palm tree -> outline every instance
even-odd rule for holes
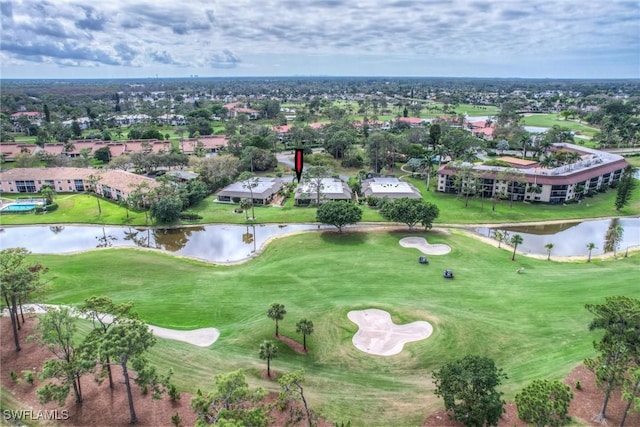
[[[571,151],[573,152],[571,152],[568,153],[566,158],[567,162],[567,163],[572,164],[577,162],[581,160],[581,156],[580,153]]]
[[[501,246],[501,243],[504,241],[505,237],[504,233],[502,231],[498,230],[497,229],[494,233],[494,237],[498,242],[498,248],[502,247]]]
[[[40,195],[45,198],[46,204],[47,205],[48,205],[52,204],[56,194],[54,190],[51,186],[47,185],[46,185],[42,187],[40,191]]]
[[[522,243],[523,243],[523,237],[518,234],[516,234],[511,237],[510,242],[513,246],[514,248],[511,261],[515,261],[515,257],[517,246]]]
[[[91,191],[95,194],[98,206],[99,215],[101,215],[101,211],[100,198],[98,191],[97,185],[103,177],[96,175],[92,174],[87,177],[87,180],[89,184],[89,190]]]
[[[296,332],[304,334],[303,335],[303,348],[305,352],[307,351],[306,342],[306,336],[311,334],[312,333],[314,328],[313,323],[312,321],[305,319],[301,319],[303,320],[298,321],[296,325]]]
[[[273,303],[270,307],[267,312],[267,316],[271,319],[275,321],[275,337],[279,336],[279,327],[278,322],[283,319],[286,313],[285,306],[282,304],[277,303]]]
[[[259,184],[259,179],[260,178],[256,177],[252,179],[248,179],[242,184],[243,188],[248,189],[250,191],[252,215],[252,219],[255,220],[254,202],[253,189],[254,188],[256,188]]]
[[[554,246],[554,244],[552,243],[548,243],[544,246],[547,250],[548,256],[547,260],[550,260],[550,257],[551,251]]]
[[[270,378],[270,363],[271,359],[278,357],[277,356],[278,347],[274,343],[270,341],[264,341],[260,346],[259,355],[260,359],[267,360],[267,374]]]
[[[607,231],[605,237],[605,252],[609,251],[613,251],[614,258],[616,257],[616,253],[619,246],[622,241],[623,237],[624,230],[622,226],[618,224],[618,218],[612,220],[612,222]]]
[[[248,210],[253,207],[253,205],[252,201],[246,198],[242,198],[239,204],[240,207],[245,213],[246,218],[247,222],[249,218],[248,215]]]
[[[588,250],[588,258],[587,262],[590,263],[591,259],[592,250],[596,248],[596,247],[595,243],[591,242],[586,245],[586,246]]]

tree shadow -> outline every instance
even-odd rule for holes
[[[334,244],[344,246],[351,246],[360,245],[366,243],[369,239],[368,234],[363,231],[355,231],[343,230],[341,234],[338,230],[330,230],[323,230],[319,232],[322,240],[326,243],[330,244]]]

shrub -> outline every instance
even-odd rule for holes
[[[168,394],[169,396],[172,401],[179,400],[180,400],[181,396],[180,392],[175,385],[176,384],[169,384],[168,389]]]
[[[181,427],[183,422],[183,421],[179,413],[176,412],[171,418],[171,423],[176,427]]]
[[[367,205],[370,207],[376,208],[379,207],[380,202],[380,198],[373,196],[368,196],[366,199]]]
[[[524,421],[530,424],[539,425],[561,426],[570,423],[571,419],[568,415],[568,411],[573,395],[568,386],[556,380],[535,380],[523,389],[520,393],[516,394],[515,399],[519,418]]]
[[[576,381],[575,385],[575,389],[578,390],[582,390],[582,386],[580,381]]]
[[[44,206],[36,206],[35,208],[35,212],[37,213],[52,212],[58,209],[59,205],[56,203],[51,203],[51,204]]]
[[[19,381],[19,377],[17,373],[15,371],[11,371],[10,373],[10,377],[13,381],[17,383]]]
[[[34,379],[34,372],[30,370],[24,370],[23,369],[22,374],[24,381],[25,381],[31,385],[33,385]]]
[[[179,218],[183,220],[199,220],[203,218],[202,216],[196,213],[190,212],[182,212]]]

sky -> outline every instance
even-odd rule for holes
[[[0,78],[104,78],[294,76],[375,76],[549,78],[640,78],[640,0],[634,0],[324,0],[108,0],[94,1],[54,0],[0,0]]]

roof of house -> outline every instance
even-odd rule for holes
[[[336,178],[321,178],[321,190],[320,192],[323,198],[335,200],[347,200],[351,199],[352,195],[351,189],[341,180]],[[314,185],[308,181],[302,181],[296,190],[294,199],[306,199],[313,198],[315,193]]]
[[[402,122],[403,122],[411,124],[421,124],[425,123],[425,120],[421,118],[411,117],[401,117],[396,120]]]
[[[55,168],[14,168],[0,172],[0,181],[29,180],[38,180],[42,181],[49,180],[86,180],[91,175],[100,176],[100,185],[119,189],[126,193],[131,191],[132,186],[146,183],[152,188],[159,186],[158,182],[153,179],[143,176],[120,170],[99,170],[87,168],[61,167]]]
[[[11,115],[12,118],[17,118],[22,116],[31,117],[39,117],[43,116],[43,113],[31,111],[25,111],[21,112],[17,112],[12,114]]]
[[[254,180],[258,184],[250,191],[248,186],[253,180],[241,181],[235,182],[223,188],[216,195],[221,196],[243,198],[250,198],[252,191],[254,199],[264,199],[269,197],[276,193],[283,187],[284,183],[282,179],[267,177],[259,177]]]
[[[415,187],[408,183],[395,178],[373,178],[368,180],[363,181],[362,191],[365,196],[384,197],[395,199],[404,197],[411,198],[422,198],[421,194]]]
[[[181,179],[186,180],[196,179],[199,175],[198,173],[187,171],[181,171],[177,170],[179,171],[169,171],[165,174],[171,176]]]
[[[292,125],[284,125],[280,126],[274,126],[270,129],[278,133],[288,133],[289,131],[292,127]]]
[[[39,148],[36,144],[22,143],[2,143],[0,146],[0,153],[4,158],[4,159],[9,161],[14,160],[16,155],[21,153],[25,153],[31,155],[35,153]]]

